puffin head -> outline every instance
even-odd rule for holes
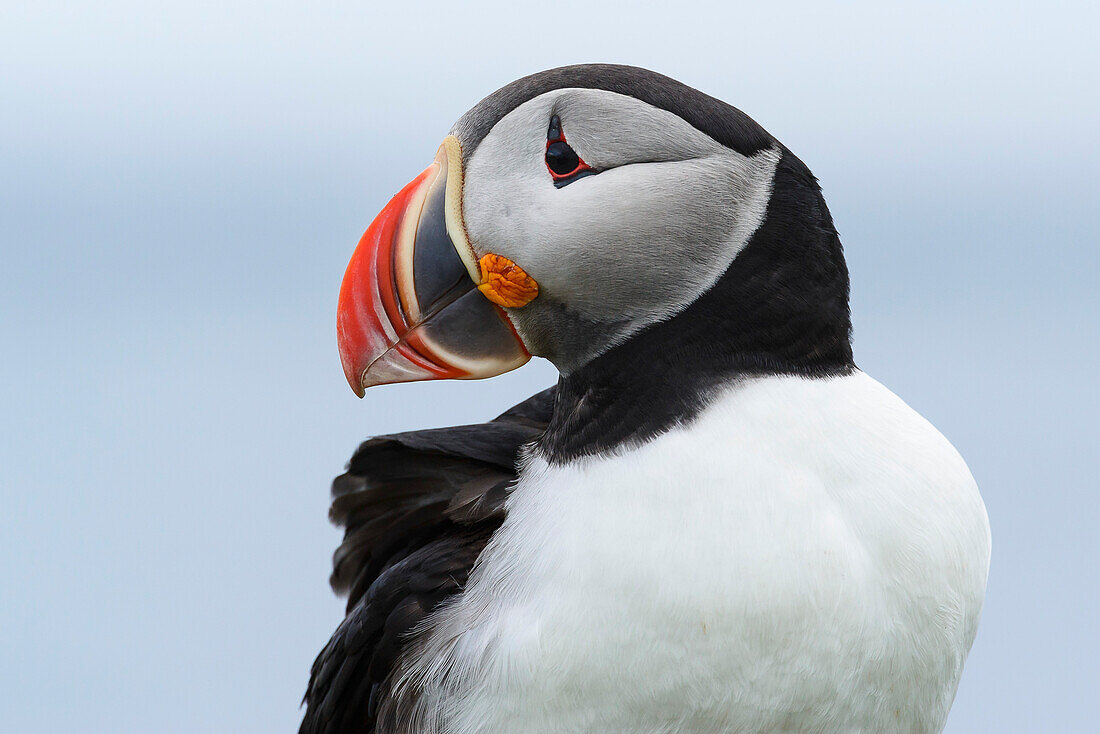
[[[338,336],[345,375],[358,395],[371,385],[427,379],[488,377],[516,368],[536,354],[554,362],[564,379],[665,369],[717,378],[732,371],[820,374],[850,368],[848,278],[839,240],[815,179],[802,162],[743,112],[671,79],[643,69],[610,65],[581,65],[556,69],[517,80],[481,101],[455,124],[430,166],[392,199],[364,234],[344,276],[338,312]]]

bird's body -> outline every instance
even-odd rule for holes
[[[559,382],[488,423],[379,437],[365,442],[334,486],[333,519],[347,529],[335,558],[334,589],[349,592],[347,617],[314,663],[301,734],[884,734],[935,734],[943,729],[979,620],[989,560],[990,536],[984,505],[964,461],[944,437],[899,398],[857,368],[851,352],[847,270],[840,241],[817,182],[803,162],[741,111],[661,75],[631,67],[587,65],[551,70],[513,82],[482,101],[456,123],[432,166],[393,198],[361,240],[341,286],[338,331],[345,373],[357,394],[377,383],[501,374],[538,354],[559,367]]]
[[[989,526],[975,484],[958,454],[936,430],[889,391],[859,371],[823,381],[784,377],[745,380],[726,388],[692,424],[674,428],[642,446],[554,466],[531,453],[507,502],[507,518],[483,552],[464,592],[437,612],[431,633],[397,682],[421,690],[412,732],[601,732],[608,734],[744,732],[932,732],[941,729],[977,624],[984,586]]]

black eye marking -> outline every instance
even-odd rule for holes
[[[547,142],[545,152],[545,162],[554,182],[555,187],[560,188],[580,178],[598,173],[581,159],[574,149],[567,143],[562,130],[559,115],[552,115],[547,134]]]

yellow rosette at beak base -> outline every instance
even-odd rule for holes
[[[487,299],[499,306],[506,308],[521,308],[538,296],[538,283],[518,265],[506,257],[490,253],[479,259],[480,282],[477,287]]]

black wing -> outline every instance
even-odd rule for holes
[[[550,388],[519,404],[489,423],[381,436],[363,442],[351,460],[347,472],[334,480],[331,519],[346,528],[344,541],[334,554],[333,589],[348,594],[347,616],[314,662],[304,702],[308,705],[299,734],[363,734],[376,731],[378,709],[388,694],[388,676],[411,630],[442,601],[462,590],[473,564],[504,517],[504,501],[516,477],[516,460],[520,447],[538,438],[548,425],[556,388]]]

